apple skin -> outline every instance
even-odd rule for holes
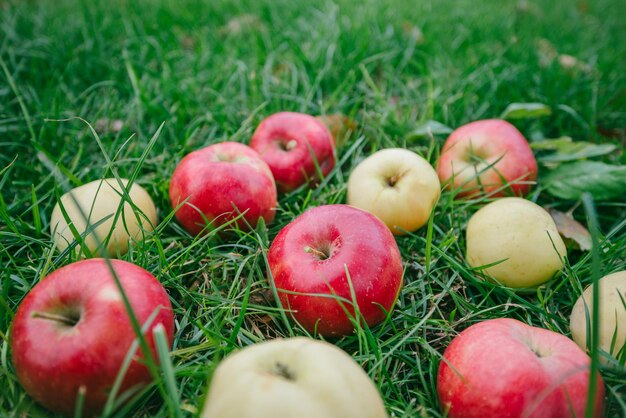
[[[578,417],[584,417],[590,376],[590,358],[572,341],[563,335],[544,329],[530,326],[514,319],[500,318],[478,323],[461,332],[452,342],[445,351],[439,367],[437,382],[437,390],[442,409],[451,418]],[[604,384],[599,374],[594,409],[594,417],[602,417],[604,409]]]
[[[335,165],[334,140],[324,123],[313,116],[301,113],[291,112],[279,112],[268,117],[261,122],[255,131],[249,145],[258,152],[263,160],[268,164],[274,176],[279,192],[289,192],[307,183],[313,183],[320,180],[316,165],[316,161],[323,176],[327,176]]]
[[[247,230],[249,224],[254,228],[261,217],[268,225],[273,221],[277,204],[277,189],[270,169],[255,151],[246,145],[234,142],[222,142],[195,151],[185,156],[177,166],[171,178],[169,190],[170,201],[174,209],[188,199],[176,212],[176,218],[191,235],[199,235],[206,226],[205,216],[214,228],[233,220],[240,213],[244,213],[243,217],[235,221],[237,228]]]
[[[34,286],[19,306],[13,322],[11,334],[11,353],[15,371],[20,383],[31,397],[50,410],[72,417],[80,386],[85,386],[84,416],[97,415],[102,409],[126,355],[136,337],[119,291],[104,259],[89,259],[70,264],[51,273]],[[159,311],[144,335],[154,358],[158,359],[151,331],[158,325],[163,326],[170,347],[173,339],[174,321],[172,307],[165,289],[148,271],[128,262],[112,259],[112,263],[140,325],[144,325],[154,312]],[[150,382],[153,376],[142,363],[144,356],[139,348],[127,371],[118,396],[127,390]],[[45,318],[40,315],[56,315],[79,321],[72,325],[53,319]]]
[[[325,205],[308,210],[282,229],[272,243],[268,253],[268,264],[282,305],[307,332],[328,336],[340,336],[352,333],[355,327],[344,309],[354,318],[350,285],[346,274],[348,270],[358,307],[364,321],[370,326],[382,322],[395,303],[402,285],[403,270],[400,252],[393,236],[383,222],[370,213],[348,205]],[[347,299],[340,304],[336,297]]]
[[[348,204],[355,206],[370,212],[380,218],[388,227],[394,235],[403,235],[409,232],[413,232],[427,223],[431,213],[438,201],[441,191],[441,187],[437,174],[433,168],[425,159],[413,152],[405,149],[394,148],[377,151],[357,165],[350,175],[347,188],[348,198]]]
[[[437,166],[440,182],[457,193],[456,197],[474,197],[485,194],[494,197],[510,195],[523,196],[529,192],[531,185],[537,178],[537,162],[527,141],[517,128],[508,122],[498,119],[489,119],[471,122],[458,128],[450,134],[443,146]]]
[[[599,347],[616,359],[615,363],[609,362],[607,358],[600,357],[605,364],[612,364],[624,367],[624,354],[621,355],[621,361],[618,360],[620,351],[626,350],[626,308],[621,300],[626,300],[626,270],[607,275],[599,280],[599,299],[600,303],[599,310],[600,325],[599,330]],[[590,284],[577,300],[572,310],[570,321],[570,327],[573,339],[583,350],[587,351],[587,311],[591,321],[593,317],[593,305],[592,296],[593,288]],[[611,348],[614,335],[615,341],[612,350]],[[588,327],[591,328],[591,322]]]
[[[91,225],[99,224],[94,230],[83,238],[84,244],[94,254],[104,253],[111,257],[127,253],[129,240],[138,240],[143,238],[145,232],[153,230],[157,223],[157,216],[155,204],[145,189],[135,182],[127,192],[132,202],[139,211],[134,211],[130,203],[125,202],[114,226],[113,221],[115,216],[122,201],[122,189],[116,178],[110,178],[91,182],[73,189],[62,196],[60,200],[72,223],[80,235],[84,234],[88,228],[79,206],[87,217]],[[57,249],[62,252],[74,241],[74,237],[62,213],[59,202],[52,211],[50,222],[50,231]],[[75,250],[77,254],[85,255],[81,245],[76,245]],[[106,246],[103,250],[98,248],[98,240]],[[129,180],[121,179],[122,185],[126,188]],[[109,242],[105,241],[111,231]],[[102,222],[100,220],[110,217]]]
[[[386,418],[387,416],[380,394],[363,369],[346,353],[332,344],[304,337],[277,339],[249,346],[229,356],[220,363],[214,374],[201,418]]]
[[[535,287],[548,281],[563,268],[563,258],[567,253],[565,245],[550,214],[535,203],[521,198],[511,197],[497,199],[478,210],[469,220],[466,232],[466,256],[468,264],[475,268],[498,262],[498,264],[482,269],[482,273],[503,285],[513,288],[528,288]]]

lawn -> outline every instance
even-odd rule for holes
[[[346,201],[346,185],[351,170],[365,157],[384,147],[410,148],[435,165],[448,130],[474,120],[500,117],[511,103],[540,103],[507,116],[530,141],[540,164],[539,179],[527,198],[547,208],[567,212],[593,232],[594,250],[582,250],[570,239],[564,273],[533,293],[520,294],[481,280],[465,261],[465,229],[468,219],[487,199],[455,200],[449,191],[444,191],[428,226],[397,240],[404,262],[404,285],[394,310],[383,324],[331,341],[351,355],[368,372],[383,396],[389,415],[395,417],[443,416],[436,394],[437,369],[444,349],[459,332],[485,319],[508,317],[570,336],[569,317],[574,301],[594,279],[626,268],[626,35],[620,0],[415,1],[321,1],[71,0],[42,1],[0,1],[0,416],[48,416],[19,386],[10,357],[10,326],[19,303],[32,287],[47,274],[76,260],[72,253],[54,251],[49,230],[50,213],[59,196],[71,188],[115,174],[136,179],[156,201],[160,223],[156,232],[122,257],[152,272],[165,286],[175,309],[176,327],[171,358],[173,378],[167,374],[118,412],[120,416],[195,416],[199,411],[213,370],[220,359],[241,347],[280,336],[306,335],[304,330],[285,320],[267,281],[265,254],[274,236],[307,208]],[[183,155],[207,145],[227,140],[247,143],[258,124],[268,115],[285,110],[314,114],[344,114],[356,123],[355,132],[337,150],[339,164],[321,186],[280,195],[275,222],[253,233],[211,234],[194,239],[176,222],[167,196],[170,176]],[[607,417],[626,416],[626,372],[600,365],[607,393]],[[562,169],[566,165],[579,164],[577,172]],[[599,166],[613,170],[594,177]],[[565,136],[581,146],[563,145]]]

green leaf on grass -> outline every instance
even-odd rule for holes
[[[567,146],[573,142],[572,138],[568,136],[563,136],[558,138],[538,139],[530,143],[530,147],[534,150],[539,151],[543,151],[558,150],[562,148]]]
[[[429,120],[419,125],[414,131],[412,131],[408,136],[409,139],[415,139],[432,135],[447,135],[454,131],[453,129],[437,121]]]
[[[590,161],[579,161],[574,163],[564,164],[551,171],[544,177],[543,181],[546,186],[546,190],[552,195],[558,198],[569,200],[579,200],[584,192],[588,192],[597,200],[609,200],[613,198],[623,197],[626,192],[626,166],[611,165],[600,162]]]
[[[550,115],[553,112],[550,106],[540,103],[510,103],[501,115],[501,118],[506,119],[532,119]]]
[[[556,148],[556,152],[542,156],[538,158],[541,162],[547,163],[573,161],[610,154],[618,147],[613,144],[596,144],[589,142],[571,142],[569,143],[562,143]]]

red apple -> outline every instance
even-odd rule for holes
[[[286,192],[291,191],[309,182],[319,181],[329,173],[335,165],[334,140],[323,122],[312,116],[306,114],[291,112],[281,112],[272,115],[263,120],[254,133],[251,139],[250,146],[258,152],[271,169],[280,192]]]
[[[29,292],[20,305],[15,316],[11,333],[11,350],[14,367],[19,381],[30,396],[50,410],[73,416],[78,393],[82,386],[85,391],[83,415],[94,415],[100,412],[108,398],[109,392],[136,337],[120,293],[108,266],[104,259],[88,259],[65,266],[48,275]],[[174,321],[172,307],[165,289],[149,272],[133,264],[119,260],[110,260],[140,325],[146,328],[145,337],[153,357],[157,358],[152,331],[156,326],[162,326],[170,344],[173,338]],[[118,396],[129,390],[134,390],[152,380],[152,375],[144,364],[144,355],[138,348],[123,380]]]
[[[241,229],[248,229],[248,225],[255,227],[260,217],[268,224],[273,221],[277,204],[277,191],[271,171],[267,165],[254,150],[243,144],[232,142],[224,142],[209,146],[186,155],[177,166],[172,176],[169,189],[170,200],[173,208],[183,205],[176,211],[176,216],[185,229],[196,236],[205,229],[207,221],[214,228],[229,222],[243,214],[241,218],[235,219],[236,226]]]
[[[384,223],[372,214],[348,205],[327,205],[308,210],[281,230],[272,243],[268,255],[269,267],[283,307],[290,312],[294,319],[308,331],[328,336],[347,335],[355,329],[351,318],[355,318],[352,291],[362,318],[370,327],[383,321],[397,299],[402,283],[403,270],[401,256],[394,237]]]
[[[590,359],[572,340],[555,332],[527,325],[514,319],[501,318],[482,322],[469,327],[456,337],[445,351],[439,367],[437,390],[441,405],[449,418],[566,417],[584,417],[588,394],[590,375]],[[594,417],[603,417],[604,405],[604,385],[598,374],[598,384],[594,402]]]
[[[451,133],[443,146],[437,168],[441,183],[457,192],[458,197],[471,197],[484,194],[494,197],[509,195],[526,195],[537,176],[537,164],[531,148],[522,134],[511,124],[503,120],[491,119],[472,122],[462,126]]]

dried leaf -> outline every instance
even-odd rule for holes
[[[322,115],[315,117],[319,120],[324,123],[335,140],[337,148],[343,145],[357,129],[357,125],[354,120],[342,114],[337,113],[337,114]]]
[[[582,224],[577,221],[568,213],[564,213],[554,209],[550,209],[549,212],[555,222],[557,229],[562,237],[570,240],[574,242],[581,251],[589,251],[592,246],[592,240],[589,232]]]

